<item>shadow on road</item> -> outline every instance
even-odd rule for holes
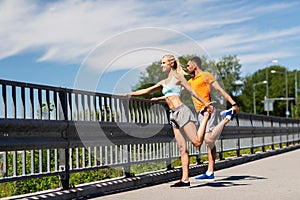
[[[252,180],[256,180],[267,179],[263,177],[251,176],[245,175],[247,176],[231,176],[223,178],[217,177],[216,178],[214,182],[202,182],[198,181],[192,182],[196,185],[189,188],[197,188],[206,186],[211,187],[224,187],[241,186],[245,186],[250,184],[242,183],[238,183],[234,181]]]

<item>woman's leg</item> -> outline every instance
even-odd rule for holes
[[[202,145],[204,137],[204,133],[203,136],[201,134],[202,139],[197,136],[197,130],[196,126],[194,122],[191,121],[189,122],[185,125],[182,127],[182,131],[183,130],[185,135],[187,136],[194,146],[199,147]],[[204,130],[205,132],[205,128],[204,126]]]
[[[188,181],[189,179],[189,157],[186,144],[186,141],[184,137],[181,133],[179,129],[173,128],[175,138],[179,149],[180,151],[182,166],[182,180],[184,181]]]

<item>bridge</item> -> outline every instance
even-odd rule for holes
[[[180,177],[180,169],[172,165],[180,156],[171,128],[168,122],[168,110],[164,104],[138,98],[131,98],[108,94],[33,84],[4,80],[0,80],[1,105],[0,110],[0,183],[2,184],[16,181],[31,180],[47,177],[59,177],[60,187],[49,191],[42,191],[38,193],[7,197],[13,199],[23,198],[32,199],[40,198],[59,199],[90,198],[98,196],[105,196],[110,194],[159,184],[163,187],[167,183]],[[215,170],[219,170],[276,154],[299,149],[300,127],[300,120],[243,113],[239,113],[238,117],[229,123],[226,127],[217,143],[218,159]],[[122,176],[111,179],[88,183],[73,185],[69,182],[72,174],[108,168],[120,168],[124,171]],[[206,163],[201,160],[207,153],[205,146],[196,149],[188,140],[189,151],[191,158],[195,158],[196,162],[191,166],[190,175],[194,176],[205,171]],[[144,163],[156,163],[164,166],[153,172],[145,172],[141,174],[133,174],[132,166]],[[225,156],[231,154],[230,158]]]

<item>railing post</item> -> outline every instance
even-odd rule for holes
[[[69,151],[68,147],[64,149],[60,149],[60,170],[64,172],[60,175],[60,180],[62,188],[65,189],[69,189],[70,168],[69,165]],[[68,114],[67,95],[67,91],[65,90],[59,92],[59,96],[60,106],[61,111],[59,111],[59,119],[68,120]],[[66,135],[63,133],[62,132],[62,137],[65,137],[64,139],[67,139]]]
[[[274,136],[271,137],[272,143],[271,147],[273,151],[274,150],[275,150],[274,140]]]
[[[198,165],[202,164],[201,159],[201,147],[198,147],[199,151],[198,155],[197,153],[196,161]]]
[[[254,154],[254,137],[251,137],[251,144],[250,153],[253,154]]]
[[[131,177],[131,167],[130,154],[131,152],[130,145],[124,145],[125,149],[126,153],[125,151],[124,162],[125,160],[124,169],[124,173],[125,177]]]
[[[171,154],[172,152],[170,142],[169,142],[167,143],[166,144],[166,158],[167,156],[166,160],[166,164],[167,170],[171,170],[172,168],[171,163],[172,165],[172,154]]]
[[[265,137],[263,135],[262,140],[262,144],[263,142],[262,147],[262,152],[265,152],[266,151],[265,144]]]
[[[65,189],[69,189],[69,179],[70,175],[69,166],[69,150],[67,149],[60,149],[60,171],[64,171],[63,172],[60,176],[60,180],[62,188]]]
[[[282,145],[282,135],[280,135],[280,144],[279,142],[280,150],[283,146]],[[282,118],[280,121],[280,127],[282,130]]]
[[[219,158],[220,160],[224,160],[223,155],[223,139],[221,139],[220,142],[220,150],[218,154],[219,154]]]
[[[240,138],[238,138],[237,147],[236,153],[237,157],[240,157]]]
[[[67,97],[67,91],[65,90],[61,91],[60,90],[59,95],[60,107],[61,111],[59,111],[59,119],[68,120],[68,112]]]

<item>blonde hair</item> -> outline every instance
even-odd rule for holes
[[[182,66],[179,61],[179,60],[174,57],[176,56],[169,54],[167,54],[165,55],[161,58],[165,58],[165,56],[172,65],[173,62],[173,64],[172,68],[175,69],[178,74],[188,75],[187,74],[183,69]]]

